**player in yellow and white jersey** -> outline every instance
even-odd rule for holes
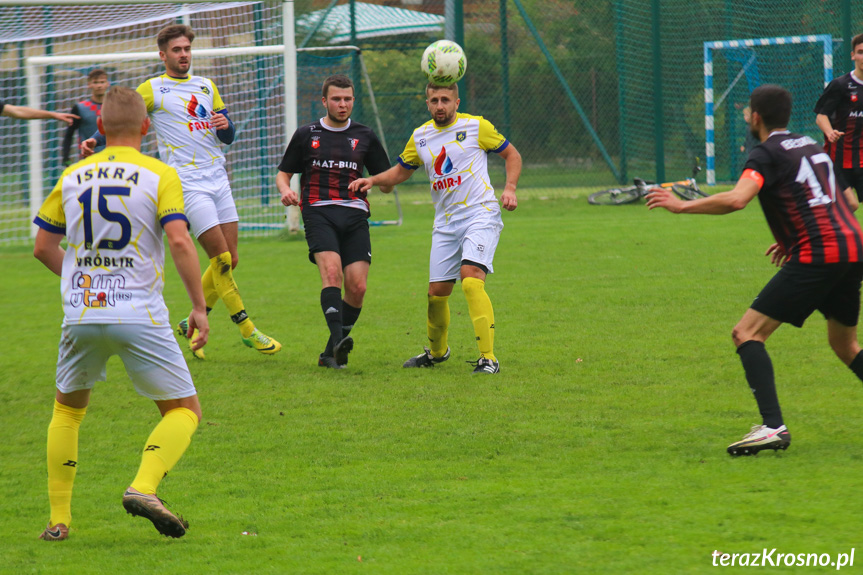
[[[511,211],[517,208],[516,188],[521,169],[521,156],[512,144],[495,130],[493,125],[482,117],[458,113],[458,88],[455,84],[446,87],[429,84],[426,89],[426,102],[433,119],[414,131],[396,165],[381,174],[356,180],[348,186],[354,191],[367,191],[372,185],[391,186],[406,181],[422,164],[428,173],[435,213],[430,260],[430,279],[428,295],[428,337],[430,344],[423,353],[406,361],[403,367],[431,367],[448,359],[450,354],[447,339],[450,317],[448,300],[456,280],[461,278],[480,354],[473,373],[498,373],[500,366],[493,350],[495,325],[492,305],[485,291],[486,275],[493,272],[492,262],[503,225],[499,204],[489,178],[487,166],[488,152],[496,153],[505,160],[506,184],[500,198],[504,208]]]
[[[165,66],[165,74],[145,81],[137,89],[144,99],[148,113],[156,130],[160,156],[165,162],[176,169],[182,182],[186,213],[193,233],[210,258],[210,263],[202,278],[208,313],[220,298],[227,307],[232,320],[239,327],[243,343],[265,354],[273,354],[281,350],[281,344],[258,330],[247,314],[232,272],[238,262],[238,216],[225,166],[225,156],[219,144],[233,143],[235,130],[215,83],[209,79],[189,74],[192,60],[192,45],[195,35],[190,27],[178,24],[165,27],[158,34],[159,55]],[[91,138],[82,143],[82,155],[88,155],[98,142],[98,138]],[[178,324],[180,333],[187,334],[187,318]],[[192,351],[197,358],[204,359],[203,349]]]
[[[155,401],[163,417],[146,442],[138,474],[122,498],[126,512],[149,518],[160,533],[173,537],[182,537],[189,524],[166,509],[155,494],[158,484],[184,453],[201,418],[200,404],[186,364],[172,332],[162,292],[164,281],[164,229],[175,265],[193,305],[188,327],[199,332],[192,345],[199,347],[205,345],[209,330],[196,250],[188,232],[180,181],[174,169],[140,153],[141,139],[150,126],[142,97],[131,89],[115,86],[107,93],[97,125],[106,132],[108,148],[67,168],[33,221],[38,227],[34,255],[61,279],[64,315],[56,375],[56,399],[48,434],[47,465],[51,518],[40,538],[50,541],[66,540],[71,519],[72,488],[78,464],[78,432],[95,382],[105,380],[107,358],[119,354],[138,393]],[[64,235],[69,243],[65,250],[60,246]]]

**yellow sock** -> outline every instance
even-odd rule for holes
[[[199,422],[195,413],[188,409],[183,407],[173,409],[166,413],[149,437],[143,452],[140,468],[131,486],[140,492],[146,494],[155,494],[158,486],[165,475],[174,467],[188,447]]]
[[[216,289],[213,277],[212,267],[210,265],[204,273],[202,277],[202,285],[205,297],[206,305],[207,308],[212,309],[219,299],[219,295]]]
[[[435,357],[441,357],[445,355],[447,349],[448,329],[450,321],[450,311],[448,303],[448,296],[438,296],[428,295],[428,320],[427,327],[431,353]]]
[[[481,356],[496,362],[493,351],[494,341],[494,315],[491,302],[484,288],[485,282],[477,278],[469,277],[462,280],[462,288],[466,297],[470,316],[474,327],[477,342]]]
[[[51,511],[50,520],[51,526],[62,523],[69,527],[71,521],[71,502],[73,485],[77,469],[78,453],[78,433],[80,425],[86,413],[86,408],[75,408],[63,405],[55,400],[52,420],[48,427],[47,447],[48,489]]]
[[[255,326],[247,315],[236,284],[232,276],[231,257],[228,251],[210,259],[210,266],[215,288],[219,297],[226,305],[233,321],[240,329],[243,338],[247,338],[254,332]]]

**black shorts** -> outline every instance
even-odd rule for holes
[[[371,247],[368,220],[369,213],[357,208],[338,205],[306,206],[302,212],[306,238],[309,248],[309,260],[315,264],[314,254],[326,251],[336,252],[340,255],[343,268],[352,263],[359,261],[371,262]]]
[[[852,186],[855,190],[859,201],[863,202],[863,168],[846,168],[836,167],[834,170],[836,177],[837,190],[842,191]]]
[[[806,319],[816,310],[820,311],[826,318],[835,320],[846,327],[857,326],[860,308],[861,282],[863,278],[863,263],[841,263],[820,265],[793,263],[785,264],[768,283],[752,303],[751,308],[773,319],[802,328]]]

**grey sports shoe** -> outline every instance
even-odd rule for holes
[[[152,522],[157,531],[161,534],[169,537],[178,538],[184,535],[189,525],[186,520],[170,511],[164,506],[164,502],[155,495],[149,495],[143,494],[134,489],[129,487],[124,494],[122,502],[125,509],[131,515],[144,517]]]
[[[328,356],[321,354],[319,355],[318,366],[321,367],[336,369],[344,369],[344,365],[339,365],[335,358],[332,356]]]
[[[428,347],[424,347],[424,352],[404,362],[403,367],[406,368],[432,367],[449,359],[450,355],[450,348],[448,347],[445,353],[442,357],[434,357]]]

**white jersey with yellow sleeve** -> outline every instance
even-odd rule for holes
[[[412,170],[424,165],[430,181],[431,192],[436,214],[434,223],[437,227],[481,213],[500,213],[500,207],[488,175],[487,158],[489,152],[501,153],[509,144],[508,140],[500,134],[490,122],[481,117],[458,113],[454,122],[446,127],[439,127],[431,120],[415,130],[398,160],[403,167]]]
[[[215,85],[210,79],[195,76],[179,79],[164,74],[141,83],[137,90],[144,100],[156,131],[160,156],[162,160],[182,174],[196,169],[224,165],[225,157],[216,134],[216,130],[209,121],[211,114],[226,108]]]
[[[61,289],[66,324],[126,324],[169,325],[169,316],[162,294],[164,282],[164,249],[162,225],[173,220],[186,221],[181,184],[175,169],[130,147],[112,146],[67,168],[39,211],[34,223],[47,231],[66,235],[68,243],[63,261]]]

